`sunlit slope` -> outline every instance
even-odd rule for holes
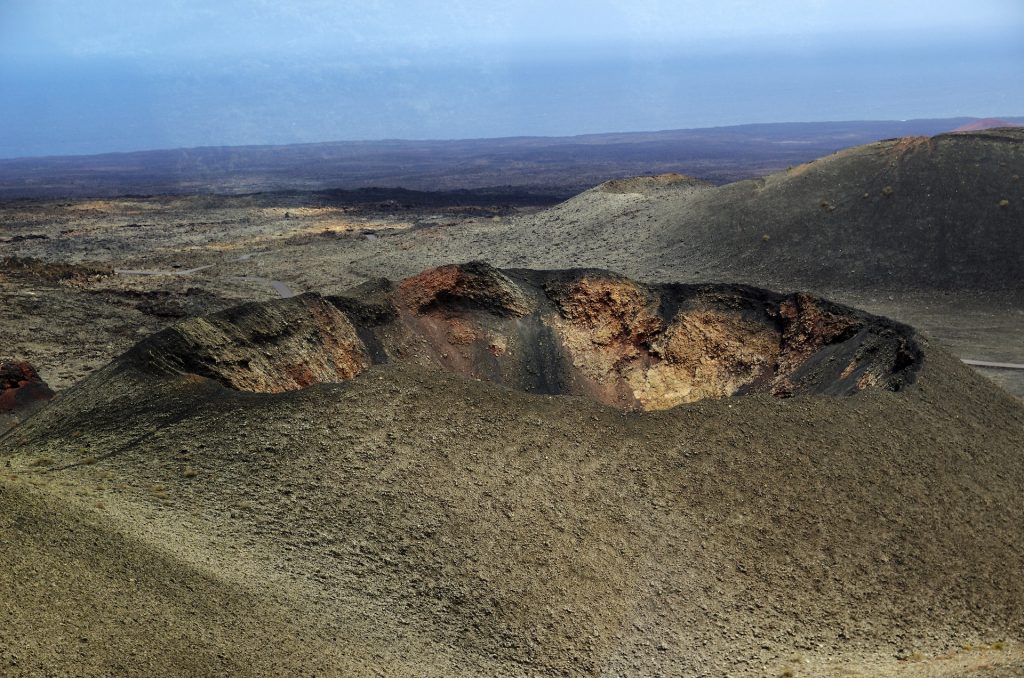
[[[418,242],[411,262],[407,253],[382,252],[364,261],[366,270],[410,269],[455,260],[484,259],[500,265],[541,267],[590,266],[610,268],[641,279],[741,282],[786,288],[995,291],[1024,289],[1024,128],[1017,128],[882,141],[848,150],[767,177],[715,187],[681,179],[607,183],[537,215],[522,218],[505,227],[455,230],[436,242]]]

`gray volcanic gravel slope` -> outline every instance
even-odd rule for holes
[[[716,187],[676,178],[609,182],[542,213],[498,227],[454,230],[443,238],[423,238],[400,251],[379,250],[359,263],[367,274],[408,275],[424,267],[456,260],[480,259],[505,267],[559,268],[585,266],[611,269],[642,280],[689,281],[717,280],[822,292],[833,290],[923,290],[1012,292],[1018,304],[1024,291],[1024,237],[1024,127],[890,140],[853,148],[768,177]]]
[[[0,440],[0,515],[5,516],[0,583],[9,594],[1,613],[5,660],[30,672],[145,673],[148,665],[172,672],[221,673],[312,672],[405,675],[710,674],[777,675],[809,661],[825,673],[872,661],[882,675],[900,666],[893,656],[930,656],[973,643],[1024,639],[1024,463],[1024,406],[922,339],[923,361],[915,382],[896,392],[870,386],[852,396],[807,395],[782,400],[763,395],[700,401],[659,412],[624,412],[578,397],[531,395],[426,366],[393,362],[371,366],[350,380],[280,393],[246,393],[188,373],[155,374],[142,351],[131,352],[83,381]],[[57,590],[58,616],[46,606]]]

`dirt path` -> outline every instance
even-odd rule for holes
[[[968,365],[979,367],[984,367],[1004,369],[1024,370],[1024,364],[986,361],[980,360],[969,359],[963,358],[962,362]]]
[[[282,281],[274,280],[258,276],[232,276],[232,279],[247,282],[259,283],[267,285],[276,291],[281,298],[288,298],[300,294]]]
[[[213,268],[214,264],[210,264],[189,269],[175,270],[143,269],[114,269],[115,275],[160,276],[181,276],[193,274],[200,271]],[[299,294],[284,282],[256,276],[236,276],[235,279],[250,282],[257,282],[266,284],[276,291],[281,298],[289,298]]]
[[[207,269],[212,268],[213,264],[188,269],[176,270],[140,269],[114,269],[115,275],[130,275],[153,276],[161,276],[165,275],[180,276],[189,275]]]

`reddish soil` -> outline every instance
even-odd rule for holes
[[[22,361],[0,360],[0,413],[9,413],[26,408],[36,403],[50,400],[54,396],[53,392],[29,363]]]
[[[956,132],[964,132],[977,131],[989,129],[1020,126],[1004,120],[996,118],[985,118],[973,121],[960,126],[951,131]]]

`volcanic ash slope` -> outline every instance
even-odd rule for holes
[[[765,286],[818,291],[974,291],[1000,295],[1004,302],[1019,308],[1024,294],[1024,237],[1024,127],[923,137],[894,139],[852,148],[764,178],[715,187],[677,175],[610,181],[544,212],[495,227],[455,229],[417,240],[414,251],[381,251],[359,263],[367,272],[412,274],[417,268],[449,262],[454,251],[463,259],[482,259],[499,266],[542,268],[589,266],[612,269],[645,280],[684,281],[726,280]]]
[[[807,295],[784,295],[738,286],[644,285],[602,271],[501,271],[475,264],[431,270],[397,284],[379,281],[329,299],[313,295],[242,307],[180,324],[151,337],[52,402],[1,441],[0,662],[13,673],[386,674],[390,675],[779,674],[799,666],[910,666],[893,656],[930,656],[971,643],[1020,640],[1024,629],[1024,458],[1024,407],[909,328]]]

